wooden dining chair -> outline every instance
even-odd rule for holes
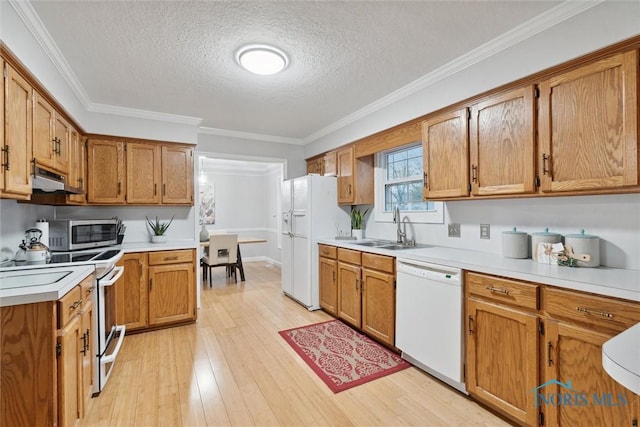
[[[211,269],[214,267],[226,266],[227,277],[233,276],[237,284],[237,256],[238,234],[210,234],[208,253],[201,259],[201,263],[208,271],[208,277],[210,285],[212,287]]]

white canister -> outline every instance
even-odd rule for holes
[[[529,257],[528,233],[520,231],[518,231],[515,226],[512,231],[506,231],[502,232],[502,248],[503,256],[509,258],[519,258],[523,259]]]
[[[565,246],[570,246],[572,249],[574,254],[579,255],[589,255],[590,257],[589,261],[585,261],[577,260],[576,265],[583,267],[598,267],[600,264],[600,242],[598,236],[585,234],[585,230],[581,230],[581,232],[577,234],[565,235]]]
[[[531,249],[532,257],[534,261],[538,261],[537,253],[538,243],[548,243],[552,244],[556,243],[560,243],[562,236],[558,233],[549,232],[549,228],[545,228],[545,230],[541,232],[536,232],[531,234]]]

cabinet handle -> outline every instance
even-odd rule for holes
[[[355,279],[355,283],[356,291],[360,292],[359,291],[359,280],[357,279]]]
[[[352,186],[350,183],[348,186],[348,192],[350,196],[352,193]]]
[[[79,301],[75,301],[70,307],[70,310],[74,310],[78,308],[82,303],[82,300],[77,300]]]
[[[142,264],[139,263],[138,265],[139,267],[139,275],[142,276]]]
[[[157,195],[157,184],[154,184],[154,192],[153,194],[154,196]]]
[[[53,148],[53,153],[57,155],[57,139],[55,136],[52,140]]]
[[[87,287],[86,294],[87,295],[89,295],[94,291],[95,287],[96,286],[92,286],[88,288]]]
[[[549,172],[551,172],[547,169],[547,165],[546,163],[548,159],[549,161],[549,156],[546,155],[546,153],[543,153],[542,158],[542,174],[545,175]]]
[[[166,184],[163,184],[163,194],[161,195],[165,196],[166,194]]]
[[[473,335],[473,327],[472,329],[473,318],[470,314],[468,317],[468,335]]]
[[[477,169],[478,169],[477,165],[472,165],[472,182],[478,183],[477,176]]]
[[[424,172],[423,175],[423,184],[424,188],[428,188],[428,176],[427,172]]]
[[[547,364],[548,366],[552,366],[553,362],[552,358],[552,354],[553,346],[551,342],[548,342],[547,349]]]
[[[1,151],[5,153],[5,162],[0,165],[0,166],[4,166],[6,171],[10,170],[10,162],[9,160],[10,148],[8,144],[7,146],[1,149]]]
[[[178,256],[172,256],[170,257],[165,257],[164,259],[165,261],[176,260],[178,259]]]
[[[151,277],[149,280],[149,289],[151,292],[153,285],[153,280]]]
[[[87,338],[86,333],[84,333],[81,338],[83,342],[82,347],[83,348],[79,351],[82,355],[86,355],[87,347],[86,342],[87,344]]]
[[[337,272],[333,271],[333,282],[337,281],[336,280],[336,273]]]
[[[86,332],[86,342],[85,340],[86,347],[86,351],[89,351],[90,349],[90,329],[87,329]]]
[[[509,290],[505,289],[497,288],[491,286],[487,286],[485,290],[489,290],[490,292],[501,293],[499,294],[509,295]]]
[[[600,311],[591,309],[584,307],[576,307],[577,311],[592,315],[596,315],[610,319],[614,317],[614,315],[610,313]]]
[[[117,194],[120,195],[121,193],[121,182],[118,182],[118,187]]]

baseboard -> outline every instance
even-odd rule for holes
[[[243,263],[252,262],[266,262],[274,265],[281,266],[281,262],[275,260],[266,256],[257,256],[255,257],[243,257],[242,259]]]

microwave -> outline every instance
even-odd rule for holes
[[[92,220],[68,219],[61,220],[54,220],[49,222],[49,249],[52,251],[69,251],[107,246],[113,245],[117,244],[117,219]]]

